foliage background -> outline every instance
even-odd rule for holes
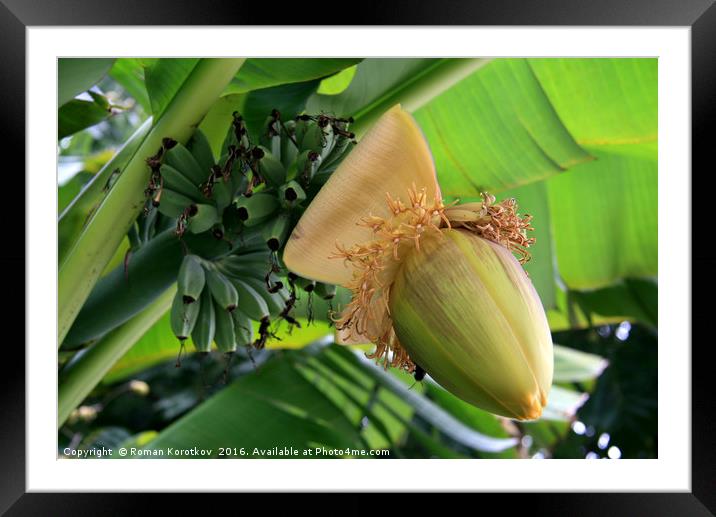
[[[362,359],[360,352],[330,344],[331,329],[326,321],[327,307],[311,299],[316,323],[274,342],[251,358],[240,352],[230,365],[216,352],[211,358],[185,357],[181,369],[174,366],[178,347],[165,315],[112,366],[59,431],[59,450],[133,444],[150,449],[172,446],[236,447],[315,446],[391,449],[390,457],[579,458],[656,457],[657,263],[657,62],[651,59],[502,59],[482,61],[420,59],[300,60],[248,59],[199,124],[217,151],[234,109],[261,122],[273,106],[285,111],[331,112],[355,118],[359,136],[388,107],[398,101],[413,112],[432,149],[444,194],[466,200],[486,189],[501,198],[516,196],[522,211],[534,214],[537,241],[528,270],[548,312],[557,350],[555,385],[548,410],[538,422],[518,423],[499,418],[465,404],[429,381],[413,386],[409,376],[383,372]],[[61,214],[139,126],[167,108],[166,86],[196,65],[195,60],[80,60],[60,84],[58,209]],[[60,382],[79,354],[60,347]],[[129,241],[122,241],[104,273],[122,264]],[[72,234],[60,223],[60,251]],[[308,296],[304,296],[298,309],[307,316]]]

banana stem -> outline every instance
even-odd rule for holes
[[[169,309],[176,291],[176,284],[164,293],[145,310],[108,334],[96,344],[81,355],[63,372],[59,381],[58,408],[58,430],[66,420],[70,414],[84,399],[101,380],[110,369]]]
[[[58,294],[58,349],[100,275],[144,205],[144,192],[148,178],[149,169],[145,162],[146,158],[156,153],[166,136],[185,143],[213,104],[244,62],[244,59],[202,59],[195,67],[127,165],[114,186],[101,203],[66,257],[59,271]]]
[[[114,155],[90,181],[65,209],[59,216],[58,225],[58,262],[60,269],[64,263],[66,255],[82,232],[82,228],[93,212],[101,203],[103,197],[108,190],[113,175],[122,170],[135,153],[139,146],[146,136],[152,126],[152,118],[150,117],[143,123]]]
[[[353,115],[355,121],[350,128],[358,137],[362,136],[375,122],[382,114],[399,102],[406,111],[413,112],[489,62],[489,59],[475,58],[451,58],[439,60],[434,64],[408,81],[401,87],[393,90]]]

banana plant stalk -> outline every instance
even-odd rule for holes
[[[149,117],[90,181],[63,211],[59,216],[58,227],[58,264],[61,269],[69,250],[71,250],[79,235],[81,235],[83,226],[101,203],[105,195],[110,189],[110,184],[131,159],[151,128],[153,118]]]
[[[245,59],[203,59],[198,63],[154,126],[117,180],[114,186],[99,206],[72,248],[68,252],[59,272],[58,293],[58,349],[75,318],[102,272],[144,205],[144,194],[149,172],[145,159],[155,154],[162,144],[162,140],[167,137],[183,143],[187,141],[204,116],[242,65]]]
[[[108,334],[99,342],[74,360],[60,376],[58,398],[58,428],[65,422],[71,413],[94,388],[111,368],[169,309],[176,291],[176,285],[166,291],[146,309]]]

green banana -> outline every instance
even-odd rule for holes
[[[189,142],[187,147],[202,171],[206,171],[207,177],[212,167],[215,165],[215,159],[209,142],[205,134],[201,130],[197,129],[194,133]]]
[[[325,159],[331,152],[334,147],[336,140],[339,136],[335,134],[331,125],[327,125],[323,130],[323,139],[322,148],[318,151],[320,155],[321,160],[325,160]]]
[[[161,214],[168,216],[166,217],[174,218],[178,217],[183,213],[185,209],[196,203],[193,200],[179,193],[163,187],[157,197],[155,197],[155,203],[158,202],[157,208]]]
[[[240,248],[234,254],[224,257],[222,260],[232,263],[237,263],[237,264],[249,262],[269,262],[270,254],[265,249],[261,238],[250,248]]]
[[[188,338],[191,334],[197,321],[200,310],[201,302],[189,303],[184,303],[181,295],[177,294],[174,298],[170,314],[170,322],[172,330],[175,335],[179,340],[183,341]]]
[[[209,352],[215,335],[216,327],[214,305],[208,289],[205,289],[202,293],[200,302],[200,306],[197,320],[191,335],[194,345],[198,352]]]
[[[275,156],[265,147],[259,146],[258,148],[263,152],[263,156],[259,159],[259,172],[264,179],[270,184],[274,186],[280,186],[286,179],[286,170],[280,160],[280,159]]]
[[[249,149],[249,144],[248,135],[245,122],[242,116],[237,112],[232,113],[233,120],[228,129],[222,144],[220,155],[224,155],[228,152],[228,148],[232,145],[246,149]],[[240,136],[236,136],[238,132]]]
[[[252,319],[258,321],[270,315],[270,312],[266,303],[262,296],[252,287],[242,279],[236,278],[230,279],[237,290],[239,299],[237,308],[247,315]]]
[[[295,160],[289,167],[287,174],[287,180],[296,180],[300,182],[304,185],[308,184],[316,174],[321,164],[320,156],[316,151],[308,150],[299,154]]]
[[[147,212],[142,214],[138,220],[140,223],[141,233],[140,238],[141,236],[142,241],[147,242],[153,238],[156,234],[156,223],[158,212],[157,210],[150,210]]]
[[[274,114],[267,117],[261,130],[259,141],[260,145],[268,149],[272,155],[278,159],[280,159],[281,153],[281,139],[280,135],[281,131],[280,127],[280,123]]]
[[[262,229],[260,226],[246,227],[242,224],[241,230],[237,235],[235,253],[243,255],[265,250],[265,245],[263,241]]]
[[[235,288],[226,276],[225,276],[212,265],[206,269],[206,282],[210,292],[215,301],[221,306],[223,310],[231,312],[235,309],[238,303],[238,294]]]
[[[294,124],[294,131],[293,135],[299,149],[300,150],[306,133],[310,125],[310,118],[306,115],[301,115],[296,118]]]
[[[238,267],[257,264],[266,265],[270,263],[270,254],[266,249],[262,242],[258,249],[248,251],[242,248],[235,253],[231,255],[226,256],[221,259],[221,263],[231,267]]]
[[[236,351],[237,345],[234,321],[231,313],[224,310],[215,303],[214,309],[215,315],[215,330],[214,341],[219,351],[226,353]]]
[[[295,160],[298,154],[298,148],[294,143],[295,125],[295,121],[289,120],[284,123],[284,129],[281,135],[281,151],[280,155],[282,163],[287,170]]]
[[[310,124],[306,130],[299,145],[299,150],[304,151],[308,150],[316,152],[320,154],[324,149],[326,142],[324,130],[316,124]]]
[[[234,322],[234,328],[236,340],[239,345],[245,346],[249,346],[253,343],[254,337],[254,326],[250,318],[245,313],[238,309],[231,313],[231,315]]]
[[[242,231],[244,226],[242,221],[238,218],[238,211],[235,205],[233,203],[224,209],[222,216],[222,223],[226,231],[231,235],[239,235]]]
[[[280,133],[271,138],[270,146],[266,146],[271,150],[271,155],[275,157],[283,166],[281,159],[281,152],[282,150]]]
[[[294,284],[306,292],[313,292],[316,286],[316,282],[312,280],[301,277],[297,277],[294,281]]]
[[[162,164],[160,168],[160,173],[164,182],[162,186],[185,196],[191,199],[195,202],[200,202],[203,196],[197,186],[190,180],[173,167],[167,164]]]
[[[211,228],[211,232],[214,237],[218,239],[223,239],[226,233],[225,226],[221,223],[217,223]]]
[[[278,251],[284,244],[288,236],[290,228],[290,215],[285,212],[279,214],[273,221],[264,227],[264,237],[266,244],[271,251]]]
[[[317,282],[314,291],[316,295],[325,300],[330,300],[334,298],[336,293],[336,285],[328,284]]]
[[[227,182],[223,178],[219,177],[218,181],[215,182],[213,186],[212,196],[218,212],[222,212],[228,206],[229,206],[233,198],[234,192],[234,187],[233,182],[230,178]]]
[[[204,267],[202,267],[202,259],[195,255],[186,255],[183,260],[179,270],[177,278],[178,288],[178,296],[182,297],[183,302],[190,304],[198,299],[205,285],[206,277]]]
[[[335,170],[337,167],[350,152],[353,148],[355,144],[351,138],[341,135],[338,139],[330,154],[322,161],[322,172]]]
[[[243,277],[242,280],[243,281],[254,289],[263,298],[267,305],[269,311],[272,316],[276,316],[282,312],[285,307],[285,301],[280,289],[277,293],[270,293],[264,281],[259,279]],[[284,287],[282,291],[286,291]]]
[[[190,232],[196,234],[201,233],[210,229],[219,221],[219,215],[215,206],[204,204],[196,204],[196,213],[189,218],[187,227]]]
[[[210,174],[209,170],[203,171],[189,150],[180,143],[178,143],[166,153],[164,163],[166,163],[174,168],[187,178],[191,180],[195,185],[199,185],[205,182]]]
[[[292,180],[283,185],[279,188],[278,195],[281,205],[285,208],[292,208],[306,199],[306,193],[297,182]]]
[[[235,260],[227,260],[229,259],[240,258],[238,257],[228,257],[220,262],[217,262],[217,266],[228,275],[244,278],[245,277],[263,278],[270,265],[270,259],[268,255],[265,255],[264,257],[258,260],[247,260],[243,261]]]
[[[242,220],[246,227],[252,227],[263,223],[270,219],[279,207],[279,203],[274,195],[267,193],[256,193],[249,197],[241,196],[235,202],[238,212],[239,219]]]
[[[232,192],[234,196],[238,192],[245,192],[247,188],[248,184],[248,179],[244,172],[242,172],[242,165],[237,160],[232,167],[231,176],[231,180]]]

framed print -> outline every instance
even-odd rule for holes
[[[543,4],[536,13],[512,4],[437,9],[425,2],[399,15],[377,7],[371,20],[364,9],[348,27],[318,18],[307,28],[287,10],[260,27],[254,5],[234,20],[230,9],[143,7],[141,23],[131,5],[92,3],[76,7],[9,2],[2,9],[7,149],[20,149],[25,127],[26,252],[5,252],[5,267],[26,271],[25,354],[7,363],[4,507],[12,515],[57,512],[70,499],[75,510],[115,504],[119,514],[129,511],[133,500],[124,493],[106,497],[75,492],[355,492],[356,501],[364,492],[530,492],[517,501],[546,510],[585,514],[708,514],[713,508],[712,423],[703,339],[693,339],[692,322],[708,321],[703,303],[691,298],[691,278],[713,262],[706,234],[708,202],[692,198],[690,169],[706,160],[705,129],[713,113],[716,8],[696,0],[685,6]]]

